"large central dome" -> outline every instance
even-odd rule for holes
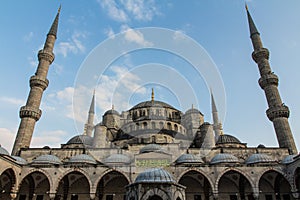
[[[159,101],[153,100],[149,100],[151,101],[145,101],[138,104],[131,108],[130,110],[144,108],[153,107],[168,108],[178,110],[176,109],[170,105],[166,103]]]

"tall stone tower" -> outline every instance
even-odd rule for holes
[[[88,114],[88,119],[86,125],[85,123],[85,128],[84,133],[85,135],[92,136],[92,135],[94,128],[94,122],[95,106],[95,90],[94,92],[91,103]]]
[[[12,155],[18,155],[21,148],[28,148],[30,145],[35,125],[36,122],[40,119],[42,112],[39,107],[40,107],[42,96],[44,91],[47,87],[49,83],[47,79],[47,75],[49,68],[50,64],[54,61],[54,55],[53,50],[56,39],[57,33],[60,10],[59,7],[58,12],[52,25],[47,36],[43,49],[38,52],[38,57],[39,63],[35,74],[30,79],[30,90],[27,101],[25,106],[21,107],[19,114],[21,120],[12,152]]]
[[[222,123],[219,122],[218,112],[217,109],[214,98],[212,92],[211,93],[211,104],[212,108],[213,124],[213,128],[215,135],[215,140],[217,141],[220,135],[224,134],[223,133]]]
[[[268,60],[269,58],[269,53],[268,49],[264,48],[261,40],[260,35],[248,10],[247,5],[246,7],[248,20],[250,32],[250,38],[251,38],[254,50],[252,54],[252,58],[257,64],[259,69],[260,75],[259,83],[260,87],[264,90],[267,101],[269,107],[266,112],[267,116],[273,123],[279,145],[280,147],[289,149],[290,154],[297,154],[297,150],[290,127],[288,120],[289,114],[289,109],[282,101],[278,89],[278,77],[272,71]]]

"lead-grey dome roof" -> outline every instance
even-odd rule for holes
[[[4,148],[0,145],[0,155],[9,155],[9,152]]]
[[[15,162],[21,165],[26,165],[27,163],[27,161],[25,159],[18,156],[12,156],[12,158],[13,158],[17,161]]]
[[[138,175],[135,181],[135,183],[173,183],[175,182],[173,178],[170,173],[163,169],[159,168],[152,168],[147,170],[146,170]]]
[[[166,108],[174,109],[176,110],[175,108],[168,104],[160,101],[156,101],[156,100],[154,101],[148,101],[142,102],[136,105],[129,110],[131,110],[141,108],[155,107]]]
[[[202,159],[201,158],[197,158],[195,155],[191,154],[183,154],[177,158],[175,162],[176,164],[189,163],[204,163]]]
[[[289,155],[285,157],[281,162],[283,164],[288,164],[294,162],[294,157],[298,155]]]
[[[76,136],[75,136],[68,141],[67,144],[82,144],[88,146],[92,146],[93,142],[93,138],[91,136],[85,135],[78,135]]]
[[[80,155],[76,155],[70,158],[67,162],[70,163],[80,163],[93,164],[97,164],[96,160],[91,156],[86,154],[78,154]]]
[[[111,164],[127,164],[131,163],[131,159],[126,155],[122,154],[113,154],[109,156],[104,160],[104,163]]]
[[[237,163],[239,162],[238,158],[231,154],[225,153],[221,153],[216,155],[211,159],[210,164],[226,163]]]
[[[43,155],[39,156],[32,161],[32,164],[62,164],[61,160],[56,156],[54,155]]]
[[[141,153],[156,152],[161,152],[163,151],[161,146],[157,144],[152,143],[154,144],[149,144],[144,146],[144,147],[141,148],[139,152]]]
[[[203,116],[203,115],[199,110],[195,108],[190,108],[192,109],[188,109],[185,113],[186,114],[199,114]]]
[[[116,115],[120,115],[116,110],[112,109],[111,109],[107,111],[103,114],[105,115],[109,114]]]
[[[231,135],[225,134],[219,136],[217,141],[216,144],[241,144],[240,140],[235,137]]]
[[[247,158],[248,159],[244,162],[247,164],[263,163],[275,162],[276,161],[269,156],[265,154],[261,153],[256,153],[254,154],[253,154]]]

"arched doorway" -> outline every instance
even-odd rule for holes
[[[208,180],[205,176],[200,173],[196,171],[193,170],[186,173],[180,178],[179,183],[180,184],[186,187],[185,191],[186,195],[186,199],[197,200],[208,200],[212,190],[211,187],[211,186]]]
[[[19,189],[18,200],[29,200],[38,199],[36,200],[43,199],[47,199],[48,197],[48,193],[50,189],[50,184],[48,179],[46,175],[42,173],[37,171],[38,172],[33,172],[25,177],[22,181]]]
[[[111,171],[103,176],[99,182],[97,188],[97,192],[96,196],[100,199],[98,200],[121,200],[125,199],[126,193],[125,185],[126,187],[129,183],[127,179],[124,175],[119,172],[115,171]]]
[[[66,175],[60,180],[56,195],[55,200],[75,200],[86,199],[90,199],[90,187],[89,182],[86,176],[79,172],[75,171]]]
[[[149,197],[149,199],[147,200],[164,200],[162,198],[157,195],[156,195]]]
[[[250,183],[248,179],[243,175],[240,173],[236,171],[231,170],[222,175],[222,176],[219,181],[218,187],[219,195],[219,199],[238,200],[254,200],[252,188]]]
[[[259,181],[259,184],[260,198],[265,198],[263,199],[270,200],[274,199],[279,200],[288,200],[292,199],[292,197],[290,193],[291,190],[290,185],[283,175],[275,171],[270,170],[264,173],[261,177]]]
[[[11,169],[6,169],[0,176],[0,199],[10,199],[10,193],[12,188],[15,184],[16,180],[15,178],[15,174],[13,170]]]

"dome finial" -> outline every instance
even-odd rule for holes
[[[151,101],[154,102],[154,88],[152,88]]]
[[[114,104],[112,104],[112,110],[114,110]]]

